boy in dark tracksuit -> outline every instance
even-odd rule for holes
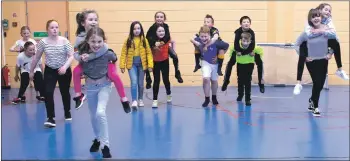
[[[254,68],[254,64],[256,55],[259,55],[259,57],[263,56],[263,50],[260,46],[259,48],[258,46],[254,48],[253,52],[250,53],[245,55],[238,55],[236,51],[235,50],[235,46],[231,48],[230,53],[232,53],[231,57],[236,57],[237,65],[237,69],[238,89],[238,94],[237,101],[242,101],[243,96],[245,95],[245,100],[246,106],[250,106],[251,104],[251,87],[252,75]],[[252,42],[251,40],[252,38],[251,34],[247,32],[243,32],[241,35],[241,39],[239,42],[239,47],[244,50],[243,51],[243,52],[247,50]]]
[[[221,39],[219,34],[219,30],[213,26],[214,24],[214,20],[212,16],[207,14],[204,20],[204,25],[209,27],[210,29],[210,34],[212,41],[222,41],[221,44],[223,45],[221,49],[220,47],[218,50],[218,55],[217,59],[218,63],[218,75],[222,76],[223,74],[221,69],[222,69],[223,62],[224,58],[224,54],[225,54],[229,47],[229,44],[225,42]],[[193,72],[195,72],[202,67],[200,65],[201,53],[198,47],[195,46],[195,64],[196,62],[195,68]],[[195,37],[195,41],[200,41],[199,34],[196,34]]]
[[[233,55],[230,59],[226,67],[226,68],[223,85],[222,87],[222,91],[226,91],[227,87],[230,82],[230,78],[232,69],[236,62],[236,54],[239,55],[247,55],[253,52],[256,47],[259,47],[255,45],[255,35],[254,31],[250,28],[251,20],[248,16],[242,16],[240,20],[241,27],[239,28],[235,31],[234,50],[235,52],[231,55]],[[263,79],[263,62],[259,54],[255,54],[255,62],[257,66],[258,72],[258,79],[260,91],[262,93],[266,92],[265,91]],[[248,48],[244,49],[240,47],[241,36],[243,32],[248,32],[251,36],[251,42]],[[263,50],[259,48],[258,50]]]

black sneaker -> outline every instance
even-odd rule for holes
[[[112,157],[110,153],[110,150],[108,146],[104,146],[104,148],[102,150],[103,158],[111,158]]]
[[[230,82],[229,80],[224,80],[224,82],[221,89],[222,91],[226,91],[227,89],[227,87]]]
[[[21,99],[21,102],[26,102],[26,96],[23,96],[19,99]]]
[[[313,116],[318,117],[320,116],[320,112],[318,107],[315,107],[312,112],[313,114]]]
[[[44,124],[45,127],[51,128],[56,126],[55,121],[53,118],[48,118],[46,122]]]
[[[85,94],[82,93],[80,96],[76,97],[73,98],[73,99],[76,103],[76,107],[74,108],[78,109],[82,106],[84,101],[86,97]]]
[[[182,79],[180,71],[178,70],[177,72],[176,70],[175,77],[179,83],[183,83],[183,79]]]
[[[223,76],[223,74],[221,70],[218,70],[218,74],[219,76]]]
[[[36,99],[41,102],[44,102],[45,100],[45,98],[41,96],[36,96]]]
[[[308,110],[310,111],[314,111],[314,104],[312,100],[310,98],[309,100],[309,105]]]
[[[72,112],[69,112],[65,114],[65,120],[68,121],[72,120],[71,113]]]
[[[92,146],[90,148],[90,152],[97,152],[98,151],[100,146],[100,142],[96,139],[94,139],[93,142]]]
[[[246,106],[251,106],[251,101],[249,100],[250,101],[245,101]]]
[[[241,102],[243,98],[243,96],[238,96],[236,100],[236,101]]]
[[[196,68],[193,70],[193,72],[197,72],[200,68],[201,70],[201,66],[199,65],[194,67]]]
[[[14,98],[12,102],[11,103],[15,105],[16,105],[21,102],[21,99],[19,98]]]
[[[130,101],[124,101],[126,102],[122,102],[123,110],[124,108],[125,113],[130,113],[131,112],[131,108],[129,102]]]
[[[264,84],[259,84],[260,92],[263,93],[265,92],[265,89]]]
[[[217,100],[216,96],[214,94],[212,97],[212,101],[213,105],[218,105],[219,103]]]
[[[207,107],[209,105],[210,101],[209,97],[206,97],[204,103],[203,102],[202,107]]]

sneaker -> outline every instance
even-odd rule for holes
[[[227,89],[227,87],[230,82],[229,80],[224,80],[224,82],[221,89],[222,91],[226,91]]]
[[[210,102],[210,101],[209,97],[206,97],[204,103],[203,101],[202,107],[208,107],[208,106]]]
[[[158,101],[157,100],[153,100],[152,107],[153,108],[158,108]]]
[[[319,107],[318,109],[317,107],[315,108],[314,109],[312,112],[315,117],[319,117],[320,115]]]
[[[144,103],[143,100],[140,99],[138,103],[139,108],[140,107],[144,107]]]
[[[309,105],[308,109],[309,111],[313,111],[314,109],[314,105],[312,100],[310,98],[309,101]]]
[[[26,102],[26,96],[23,96],[19,99],[21,99],[21,102]]]
[[[44,102],[45,100],[45,98],[41,96],[36,96],[36,99],[41,102]]]
[[[76,107],[74,108],[78,109],[82,106],[84,101],[86,98],[85,94],[82,93],[80,96],[76,97],[73,98],[73,99],[76,103]]]
[[[167,96],[167,101],[168,103],[172,101],[172,96],[170,95]]]
[[[67,112],[69,113],[65,114],[65,120],[68,121],[72,120],[71,113],[72,112]]]
[[[56,126],[55,121],[53,118],[48,118],[46,122],[44,124],[45,127],[51,128]]]
[[[349,78],[345,71],[343,70],[337,70],[335,74],[339,77],[345,80],[349,80]]]
[[[138,105],[137,101],[133,101],[131,106],[133,110],[137,110],[138,106]]]
[[[96,139],[95,140],[94,138],[93,143],[90,148],[90,152],[97,152],[98,151],[100,146],[100,142]]]
[[[111,158],[112,157],[110,153],[110,150],[108,146],[104,146],[104,148],[102,150],[103,158]]]
[[[251,101],[247,101],[245,102],[246,106],[251,106]]]
[[[243,96],[238,96],[236,100],[236,101],[241,102],[243,98]]]
[[[196,68],[193,70],[194,73],[198,71],[200,68],[201,70],[201,66],[199,65],[194,67]]]
[[[261,93],[265,93],[265,88],[264,84],[259,84],[259,88]]]
[[[16,105],[21,102],[21,99],[19,98],[14,98],[12,102],[11,103],[15,105]]]
[[[177,72],[176,70],[175,77],[179,83],[183,83],[183,79],[182,79],[180,71],[178,70]]]
[[[299,95],[302,89],[303,88],[301,84],[296,84],[294,88],[294,92],[293,90],[294,95]]]
[[[123,110],[124,108],[125,113],[130,113],[131,112],[131,108],[129,104],[129,101],[124,101],[126,102],[122,102]]]

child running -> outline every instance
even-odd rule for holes
[[[321,29],[316,29],[312,28],[309,24],[306,25],[305,30],[306,33],[309,39],[310,38],[316,37],[325,33],[326,32],[331,31],[335,33],[336,33],[335,27],[333,23],[331,13],[332,9],[330,4],[326,3],[321,3],[316,9],[320,10],[320,11],[322,18],[321,23],[326,25],[329,27],[325,30]],[[336,38],[328,40],[328,46],[334,51],[334,55],[336,63],[338,68],[336,72],[336,75],[341,78],[345,80],[348,80],[349,78],[345,71],[342,68],[341,55],[341,51],[338,37],[336,37]],[[300,55],[304,55],[305,54],[300,54],[299,57],[297,71],[297,83],[295,86],[293,93],[296,95],[300,94],[301,90],[302,90],[302,86],[301,82],[304,68],[304,65],[306,61],[306,57]],[[294,45],[296,46],[300,46],[300,52],[304,52],[302,51],[308,52],[307,41],[301,42],[296,41],[298,42]]]
[[[145,37],[143,28],[139,20],[131,23],[129,35],[123,45],[121,53],[120,64],[120,68],[122,73],[126,72],[125,71],[125,66],[128,70],[131,83],[131,87],[132,103],[131,107],[136,110],[138,106],[143,108],[144,104],[143,100],[144,88],[144,80],[145,70],[152,71],[153,65],[153,59],[152,52],[149,45],[147,40]]]
[[[218,73],[217,74],[218,65],[217,56],[218,50],[223,48],[227,45],[221,41],[211,41],[211,36],[210,35],[211,31],[209,26],[203,26],[200,28],[199,35],[200,40],[199,42],[195,40],[196,38],[191,39],[191,41],[194,45],[198,47],[200,51],[202,59],[201,63],[203,80],[203,88],[205,96],[205,100],[203,104],[202,103],[202,107],[206,107],[209,105],[210,101],[210,89],[211,87],[212,95],[212,101],[213,105],[218,105],[219,103],[217,99],[217,95],[218,81],[217,83]]]
[[[222,69],[223,62],[224,58],[224,54],[225,54],[229,47],[229,44],[223,41],[222,40],[219,34],[219,30],[218,29],[214,27],[214,19],[211,15],[207,14],[204,19],[204,25],[209,27],[210,29],[210,31],[211,41],[215,42],[216,41],[222,41],[223,48],[218,50],[218,60],[217,58],[218,64],[218,71],[217,71],[220,76],[224,75],[223,74],[221,69]],[[195,64],[196,62],[195,68],[193,72],[195,72],[202,67],[200,65],[201,54],[199,49],[197,48],[199,47],[195,47]],[[198,33],[195,40],[198,41],[200,40]]]
[[[152,49],[154,65],[153,74],[154,78],[153,89],[153,102],[152,107],[154,108],[158,108],[158,96],[160,81],[160,75],[162,72],[162,79],[165,86],[167,97],[167,102],[171,102],[172,101],[171,92],[171,85],[169,79],[169,49],[169,43],[172,41],[166,41],[167,37],[169,37],[169,36],[163,24],[158,24],[156,29],[156,33],[157,39],[152,39],[155,40],[155,45],[153,49]]]
[[[250,54],[242,55],[237,54],[237,51],[235,51],[236,47],[237,46],[233,45],[230,50],[231,56],[230,62],[233,58],[237,61],[237,72],[238,92],[238,96],[236,100],[238,101],[242,101],[244,94],[245,96],[245,102],[246,106],[251,106],[251,86],[252,76],[254,68],[254,62],[256,62],[256,58],[260,59],[263,55],[263,50],[260,46],[255,46],[254,50]],[[253,36],[248,32],[243,32],[241,35],[239,42],[239,49],[244,49],[240,51],[245,52],[251,45]],[[233,65],[229,64],[231,66],[226,68],[229,69],[225,72],[231,74],[232,66]]]
[[[246,16],[242,16],[240,19],[241,28],[240,26],[235,32],[234,49],[235,50],[230,50],[235,52],[231,53],[231,57],[226,67],[226,68],[223,85],[222,87],[222,91],[226,91],[227,87],[230,82],[230,78],[232,69],[236,62],[236,55],[240,56],[243,55],[249,55],[253,52],[255,62],[257,66],[258,72],[258,83],[260,90],[261,94],[265,92],[265,90],[263,78],[263,62],[261,57],[262,55],[254,53],[255,48],[260,48],[256,51],[261,51],[262,49],[258,46],[255,45],[255,34],[253,30],[251,29],[250,24],[251,26],[251,21],[250,17]],[[242,39],[242,32],[246,32],[250,33],[251,37],[250,41],[248,48],[242,48],[240,43]]]
[[[29,84],[30,79],[29,78],[29,73],[33,56],[36,52],[35,48],[35,44],[30,41],[28,41],[23,45],[22,52],[17,56],[17,60],[16,73],[14,79],[17,83],[19,79],[20,81],[20,87],[18,95],[12,102],[12,104],[17,104],[26,100],[24,94]],[[34,85],[36,90],[37,88],[40,93],[40,95],[36,97],[39,101],[43,101],[45,100],[44,95],[45,95],[44,90],[44,86],[43,77],[42,73],[43,69],[42,59],[41,58],[35,67],[34,72]],[[20,71],[20,78],[18,75]]]
[[[170,32],[168,24],[164,23],[166,19],[166,16],[164,12],[160,11],[157,12],[156,12],[154,17],[155,19],[155,23],[151,26],[147,32],[146,37],[150,45],[150,48],[153,49],[156,47],[155,43],[156,43],[158,39],[157,32],[158,25],[163,25],[163,26],[165,30],[165,37],[163,38],[163,42],[169,45],[174,42],[171,39]],[[175,77],[179,83],[183,83],[183,79],[182,79],[180,70],[179,69],[179,62],[178,57],[175,51],[174,50],[174,46],[170,47],[166,47],[168,48],[168,53],[167,55],[171,57],[173,59],[173,63],[175,70]],[[146,87],[147,89],[151,88],[151,84],[152,82],[149,71],[146,71]]]
[[[311,38],[307,36],[307,32],[305,32],[299,37],[298,41],[300,42],[307,41],[307,52],[300,52],[300,54],[305,54],[299,56],[304,56],[306,59],[306,65],[311,77],[313,82],[312,93],[311,97],[309,99],[309,106],[308,110],[312,112],[314,116],[320,116],[319,104],[319,97],[326,79],[327,74],[328,70],[328,60],[332,58],[333,53],[330,53],[328,49],[328,39],[332,39],[336,38],[336,34],[333,30],[329,30],[328,26],[322,23],[322,12],[318,9],[311,9],[308,14],[308,22],[311,27],[316,30],[321,30],[326,31],[322,34]]]
[[[92,10],[86,10],[81,13],[78,13],[76,17],[78,26],[76,33],[77,37],[76,36],[75,48],[80,45],[85,38],[86,36],[86,32],[93,27],[98,26],[98,16],[96,11]],[[116,69],[115,62],[112,62],[108,63],[108,75],[114,84],[121,99],[122,104],[125,112],[127,113],[131,112],[129,102],[125,94],[123,83],[117,73]],[[82,106],[85,99],[85,95],[82,93],[81,88],[81,81],[82,69],[81,65],[78,65],[74,68],[73,73],[73,77],[74,89],[76,94],[74,99],[76,103],[76,109],[78,109]],[[98,55],[95,56],[98,57]]]
[[[111,83],[108,76],[108,65],[110,61],[116,61],[117,59],[116,54],[109,50],[107,44],[104,43],[106,39],[104,32],[101,28],[94,27],[87,32],[85,40],[78,47],[78,51],[75,55],[76,60],[78,60],[83,70],[83,72],[86,76],[87,97],[91,118],[91,122],[95,136],[93,143],[90,149],[90,152],[97,152],[101,145],[102,149],[103,158],[111,158],[109,141],[108,126],[107,118],[106,113],[107,103],[108,103],[111,91]],[[94,55],[94,60],[90,62],[90,53],[96,53],[96,55],[102,55],[96,59]]]

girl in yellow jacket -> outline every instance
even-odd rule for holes
[[[144,71],[147,70],[152,71],[153,67],[153,58],[151,50],[148,42],[144,35],[144,31],[142,26],[139,21],[135,21],[131,23],[129,35],[126,41],[124,42],[121,53],[120,64],[121,72],[124,73],[126,68],[128,70],[131,83],[132,107],[135,111],[139,107],[143,107],[144,105],[143,101],[144,79],[144,75],[145,75]]]

